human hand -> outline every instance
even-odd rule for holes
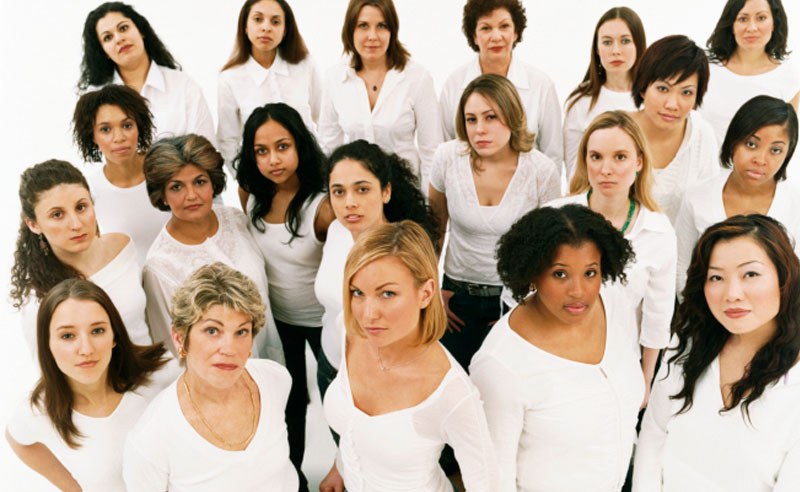
[[[460,332],[463,328],[465,324],[461,319],[450,310],[449,304],[450,300],[454,294],[454,291],[442,289],[441,292],[443,302],[446,312],[448,320],[448,330]]]
[[[344,492],[344,485],[342,477],[339,473],[335,463],[334,463],[331,469],[323,480],[320,484],[319,489],[320,492]]]

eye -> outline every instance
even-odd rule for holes
[[[687,96],[693,96],[694,94],[694,90],[690,89],[686,89],[682,91],[682,95]]]
[[[63,340],[70,340],[74,338],[74,334],[70,333],[62,333],[59,338]]]
[[[280,25],[282,22],[283,21],[279,18],[275,18],[274,20],[273,18],[272,24],[278,26],[276,25]]]
[[[589,160],[593,161],[597,161],[601,160],[601,155],[595,152],[593,152],[589,154]]]
[[[383,29],[388,29],[388,25],[385,23],[379,23],[378,26],[378,28]]]
[[[204,177],[200,177],[195,180],[195,184],[198,186],[203,186],[207,184],[208,180],[208,179]]]
[[[396,292],[387,290],[381,293],[382,297],[387,298],[392,298],[396,296],[397,295]]]
[[[754,149],[757,148],[757,143],[753,140],[748,140],[744,143],[746,147],[750,149]]]
[[[624,161],[627,157],[627,155],[619,153],[621,154],[615,154],[615,159],[618,161]]]
[[[91,333],[96,335],[105,333],[106,329],[103,327],[96,327],[98,328],[94,328]]]
[[[206,333],[210,335],[215,335],[219,332],[218,328],[214,327],[209,327],[204,330],[205,332]]]
[[[593,268],[588,270],[584,273],[585,277],[590,278],[596,277],[598,273],[596,269]]]
[[[124,123],[123,126],[124,129],[130,129],[134,128],[134,123],[132,122],[126,122],[128,123]]]
[[[744,274],[744,278],[752,278],[760,276],[760,273],[759,273],[755,271],[748,271]]]
[[[330,191],[330,194],[334,196],[342,196],[344,193],[342,189],[338,189],[338,188]]]
[[[472,124],[476,123],[477,119],[477,118],[473,116],[470,116],[465,118],[466,123]]]
[[[63,212],[59,211],[55,211],[49,216],[54,219],[59,219],[63,216]]]
[[[267,154],[267,149],[263,148],[255,148],[255,154],[261,156]]]
[[[488,25],[484,25],[480,27],[480,30],[485,32],[490,30],[490,27]]]
[[[558,279],[566,279],[567,277],[567,273],[562,270],[557,270],[553,272],[553,277],[557,278]]]
[[[111,34],[107,34],[102,37],[102,42],[107,42],[111,40],[112,39],[112,35]]]
[[[79,211],[83,211],[87,209],[88,208],[88,204],[81,202],[76,206],[76,210]]]
[[[120,32],[124,32],[128,30],[129,26],[127,24],[123,24],[119,29]]]
[[[779,155],[783,153],[783,148],[779,147],[774,147],[771,149],[771,153],[775,155]]]
[[[628,38],[623,38],[621,41],[622,44],[625,45],[630,44],[632,41],[632,39]]]
[[[759,16],[758,20],[761,21],[767,20],[767,16],[766,15],[762,15],[760,16]]]
[[[364,295],[363,292],[356,288],[351,288],[350,290],[351,296],[356,297],[361,297]]]
[[[368,193],[370,190],[371,189],[367,186],[361,186],[356,190],[360,193]]]
[[[237,329],[236,334],[238,336],[245,336],[250,333],[250,329],[246,328],[242,328],[238,330]]]
[[[722,280],[722,278],[720,275],[716,274],[713,274],[708,276],[707,282],[716,282]]]
[[[108,126],[103,126],[99,128],[98,131],[102,133],[107,133],[111,131],[111,128]]]
[[[508,29],[512,26],[508,23],[505,23],[501,25],[501,29]]]
[[[661,84],[657,85],[656,86],[656,90],[660,92],[665,93],[669,92],[669,87],[665,85]]]
[[[179,183],[173,183],[168,189],[174,192],[180,191],[180,190],[182,187],[183,186]]]
[[[282,143],[278,145],[278,150],[285,150],[289,148],[289,144],[285,143]]]
[[[742,16],[737,19],[738,22],[745,22],[747,21],[747,17],[746,16]]]
[[[606,46],[609,46],[613,43],[610,40],[606,39],[604,41],[603,39],[601,43]]]
[[[361,22],[357,24],[357,27],[361,29],[365,29],[368,28],[368,24],[365,22]]]
[[[487,120],[493,120],[497,119],[497,116],[494,114],[488,114],[486,117]]]

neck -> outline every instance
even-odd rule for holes
[[[378,346],[375,347],[378,360],[381,365],[383,370],[388,370],[397,367],[403,366],[413,361],[429,348],[430,344],[418,344],[418,331],[412,334],[413,338],[407,337],[388,345],[382,347]]]
[[[84,275],[88,276],[97,271],[103,266],[102,263],[105,259],[105,255],[103,251],[104,246],[99,237],[92,237],[90,246],[85,250],[78,253],[72,253],[59,250],[53,249],[53,253],[60,262],[73,268]]]
[[[129,66],[125,67],[117,66],[121,78],[126,86],[131,86],[137,88],[137,92],[139,92],[145,81],[150,67],[150,61],[147,56],[143,56],[141,59]]]
[[[530,309],[537,313],[538,317],[543,321],[543,325],[551,329],[566,332],[577,330],[579,331],[583,330],[590,325],[594,311],[600,304],[599,295],[597,300],[593,303],[589,313],[580,321],[575,323],[565,323],[551,312],[547,307],[543,306],[537,293],[533,295],[533,302],[530,303]]]
[[[269,69],[272,65],[276,57],[277,53],[277,49],[266,51],[252,49],[251,52],[252,57],[265,69]]]
[[[730,175],[725,185],[729,191],[732,191],[739,195],[750,197],[773,196],[776,189],[777,183],[774,179],[770,179],[760,185],[755,186],[746,183],[734,170]]]
[[[210,385],[201,378],[196,375],[188,366],[184,373],[183,378],[190,391],[192,399],[196,405],[209,404],[224,405],[231,399],[239,385],[244,383],[241,376],[233,385],[228,388],[217,388]]]
[[[608,89],[617,92],[629,92],[632,87],[632,82],[630,78],[630,71],[622,73],[606,73],[606,81],[603,85]]]
[[[276,192],[280,194],[288,194],[294,196],[298,192],[300,187],[300,183],[299,178],[295,172],[291,177],[282,183],[276,185]]]
[[[510,143],[508,143],[494,154],[487,156],[481,156],[476,158],[479,164],[488,164],[492,165],[510,163],[517,164],[519,153],[511,148]]]
[[[186,242],[190,244],[199,244],[203,242],[208,238],[213,236],[217,232],[218,224],[216,214],[211,210],[203,219],[196,221],[186,221],[178,218],[173,214],[166,226],[168,231],[174,236],[178,236]]]
[[[110,385],[107,378],[106,374],[93,383],[85,384],[76,382],[68,378],[68,383],[73,393],[73,407],[96,408],[105,408],[109,403],[109,401],[116,393]]]
[[[727,62],[732,62],[735,64],[746,65],[750,65],[750,66],[762,64],[770,61],[769,55],[762,49],[756,49],[750,50],[737,47],[736,49]]]
[[[371,226],[365,229],[358,231],[351,231],[351,237],[352,235],[354,241],[356,241],[361,233],[365,232],[369,230],[373,227],[382,224],[388,223],[388,221],[385,216],[386,215],[382,213],[380,220]]]
[[[504,76],[507,76],[511,61],[511,54],[507,58],[499,59],[490,59],[482,57],[479,57],[479,62],[482,74],[495,74]]]
[[[630,199],[627,194],[618,193],[611,196],[607,196],[600,192],[594,191],[589,198],[588,203],[590,209],[604,216],[607,220],[612,221],[621,217],[626,217],[630,206]]]
[[[107,159],[103,171],[107,179],[114,185],[125,188],[137,185],[145,179],[143,169],[144,155],[135,151],[131,159],[125,162],[114,162]]]
[[[388,68],[387,59],[385,55],[382,57],[377,59],[371,60],[365,60],[362,56],[362,67],[360,72],[374,73],[375,72],[387,72]]]
[[[777,320],[774,318],[758,329],[742,334],[731,334],[725,344],[726,349],[749,353],[753,356],[773,337],[777,328]]]

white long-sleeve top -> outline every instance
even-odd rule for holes
[[[686,189],[693,184],[716,175],[721,169],[718,158],[719,148],[712,128],[696,111],[692,110],[687,118],[687,123],[683,140],[673,160],[664,169],[653,169],[654,178],[652,193],[662,212],[668,216],[672,224],[674,224],[680,207],[680,203]]]
[[[632,111],[636,109],[630,92],[619,92],[610,90],[603,86],[601,88],[594,106],[590,110],[591,96],[580,97],[571,108],[567,109],[572,100],[567,101],[565,107],[565,115],[563,127],[564,160],[568,184],[575,171],[578,149],[584,132],[595,118],[603,112],[615,110]]]
[[[742,416],[741,407],[719,414],[724,405],[720,387],[719,357],[715,358],[697,381],[692,406],[687,412],[677,415],[683,400],[673,400],[669,397],[678,393],[683,386],[683,372],[681,367],[671,367],[667,377],[666,362],[673,353],[667,352],[654,384],[642,425],[635,455],[633,486],[634,492],[795,492],[800,490],[800,369],[797,363],[776,383],[766,388],[764,394],[749,407],[751,423]]]
[[[257,429],[253,438],[243,451],[230,451],[219,448],[207,441],[189,424],[181,409],[177,392],[177,380],[155,397],[127,438],[124,446],[123,475],[128,492],[150,492],[159,491],[182,492],[257,491],[294,492],[298,490],[298,476],[289,459],[289,449],[285,420],[285,408],[292,380],[286,369],[273,361],[249,359],[244,366],[257,386],[260,398],[260,411]]]
[[[732,171],[724,170],[719,175],[694,185],[687,189],[675,224],[678,242],[678,258],[676,284],[677,291],[680,295],[685,285],[687,270],[691,260],[691,255],[698,239],[708,227],[727,218],[723,201],[723,190]],[[774,196],[767,215],[781,222],[791,237],[796,241],[800,238],[800,188],[795,184],[784,180],[777,182]],[[795,252],[800,254],[800,244],[795,243]]]
[[[349,382],[347,364],[342,362],[340,370],[328,389],[324,399],[324,412],[330,427],[340,435],[336,464],[349,492],[449,492],[454,489],[439,465],[439,457],[445,444],[452,446],[461,469],[466,490],[478,492],[497,491],[498,472],[491,440],[479,393],[457,361],[440,345],[448,356],[450,368],[437,388],[422,402],[415,406],[372,417],[355,406]]]
[[[502,492],[565,491],[619,491],[624,482],[634,442],[638,410],[644,396],[644,381],[639,363],[639,354],[633,348],[630,325],[633,318],[626,297],[613,289],[602,289],[601,296],[606,318],[606,337],[605,352],[599,365],[587,364],[564,359],[534,346],[515,332],[508,323],[516,309],[506,314],[495,325],[470,363],[471,378],[480,391],[499,464]]]
[[[385,151],[395,153],[407,160],[424,185],[434,152],[443,139],[433,80],[427,70],[410,59],[402,71],[391,69],[387,72],[375,106],[370,110],[367,89],[364,82],[349,65],[349,60],[343,60],[328,71],[325,78],[321,113],[319,120],[319,130],[320,142],[324,151],[329,154],[338,146],[359,139],[364,139],[378,145]]]
[[[297,64],[289,64],[277,53],[272,65],[269,69],[264,68],[251,56],[245,63],[228,69],[220,73],[218,80],[218,119],[217,136],[220,152],[229,166],[239,149],[244,124],[253,110],[268,103],[282,102],[294,108],[301,116],[305,124],[312,132],[316,132],[316,122],[319,116],[322,90],[321,80],[312,59],[308,56]]]
[[[665,215],[642,206],[636,220],[626,232],[625,237],[630,241],[635,254],[635,261],[630,262],[625,269],[627,280],[626,284],[616,284],[628,297],[631,305],[635,307],[638,330],[636,337],[642,347],[661,349],[669,344],[671,322],[674,309],[675,288],[674,283],[677,259],[677,240],[675,231]],[[571,203],[588,207],[587,193],[556,199],[544,206],[559,207]]]
[[[560,196],[560,184],[557,171],[552,161],[536,149],[519,154],[517,168],[509,183],[499,204],[495,206],[480,206],[467,147],[461,140],[453,140],[440,145],[435,155],[430,178],[432,187],[446,196],[450,225],[450,233],[445,256],[444,270],[447,275],[456,280],[480,284],[503,285],[496,268],[495,250],[497,242],[504,233],[508,231],[515,221],[527,212]]]
[[[171,236],[165,226],[156,238],[148,253],[142,274],[144,290],[147,297],[147,316],[154,342],[163,342],[176,357],[177,353],[171,338],[171,320],[169,309],[173,294],[199,267],[216,262],[221,262],[241,272],[255,283],[267,308],[265,324],[255,338],[253,345],[253,356],[272,359],[284,363],[282,346],[278,336],[269,302],[267,278],[262,255],[247,228],[247,220],[242,212],[231,207],[214,204],[213,210],[218,220],[218,231],[199,245],[188,245],[180,242]]]
[[[563,158],[563,142],[561,130],[561,110],[554,83],[544,72],[526,63],[513,55],[508,70],[507,77],[515,86],[525,109],[529,130],[536,135],[535,144],[536,148],[547,156],[555,164],[560,177]],[[464,90],[471,81],[482,74],[477,54],[473,60],[457,69],[449,76],[442,89],[439,102],[442,124],[446,139],[456,139],[455,123],[458,104]]]

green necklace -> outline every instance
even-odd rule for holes
[[[629,226],[634,214],[635,208],[635,203],[633,199],[629,198],[630,205],[626,220],[620,231],[623,235]],[[587,205],[592,192],[591,188],[587,194]]]

